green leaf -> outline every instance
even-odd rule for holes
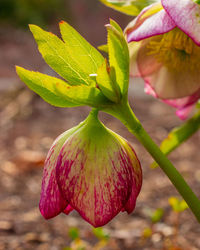
[[[79,238],[79,229],[75,227],[71,228],[70,228],[68,233],[70,238],[73,240],[75,240]]]
[[[167,138],[163,140],[163,141],[160,146],[161,151],[166,155],[167,155],[177,148],[178,147],[185,141],[191,137],[195,132],[197,132],[200,127],[200,112],[196,114],[182,125],[176,128],[175,128],[169,133]],[[153,162],[151,166],[153,168],[157,167],[157,163]]]
[[[47,102],[55,106],[60,107],[68,107],[79,106],[77,103],[70,100],[65,97],[65,92],[67,92],[67,88],[71,87],[71,86],[67,84],[67,83],[60,79],[36,72],[30,71],[23,68],[17,66],[16,69],[17,73],[22,81],[32,90],[38,94]]]
[[[164,214],[164,210],[161,208],[156,209],[153,213],[152,212],[151,219],[152,223],[156,223],[160,221],[162,218]]]
[[[84,70],[88,75],[96,73],[98,68],[101,66],[104,60],[103,56],[101,55],[99,51],[88,43],[74,28],[67,23],[63,21],[61,22],[60,23],[60,29],[62,37],[64,41],[68,48],[68,53],[72,54],[71,57],[73,57],[77,62],[80,66],[80,68]]]
[[[121,28],[118,24],[118,23],[114,21],[114,20],[110,18],[110,25],[114,28],[123,36],[123,32]]]
[[[108,48],[107,44],[103,44],[103,45],[98,46],[98,49],[103,52],[108,53]]]
[[[123,96],[127,94],[129,81],[129,53],[128,46],[122,31],[118,24],[111,20],[109,25],[106,25],[108,33],[108,45],[109,59],[110,67],[115,69],[116,75],[116,81],[118,85],[120,88],[121,93]]]
[[[95,87],[91,87],[83,85],[77,86],[72,86],[60,79],[53,77],[37,72],[30,71],[19,67],[16,68],[18,74],[22,81],[26,83],[27,86],[38,94],[47,102],[55,106],[60,107],[73,107],[77,106],[88,105],[94,107],[103,107],[112,103],[103,95],[99,89]]]
[[[126,14],[129,15],[133,16],[137,16],[143,8],[153,3],[158,2],[158,0],[100,0],[101,2],[107,6],[112,8],[116,10]]]
[[[100,54],[97,53],[94,48],[87,43],[75,30],[68,25],[62,22],[61,27],[64,39],[67,40],[67,36],[69,36],[69,43],[65,43],[55,35],[49,32],[44,31],[39,27],[35,25],[30,25],[30,29],[38,45],[39,50],[47,64],[53,69],[61,76],[68,81],[70,85],[78,85],[82,84],[96,86],[94,80],[90,78],[89,74],[95,73],[94,69],[101,65],[103,62],[103,57],[101,58]],[[69,34],[71,34],[71,38]],[[79,48],[75,47],[78,46]]]
[[[108,241],[109,239],[109,234],[105,232],[103,228],[99,227],[100,228],[93,228],[93,232],[96,237],[100,240]]]
[[[96,79],[99,87],[105,96],[112,101],[116,103],[118,103],[120,100],[120,91],[119,87],[116,83],[115,69],[114,68],[110,68],[108,64],[107,65],[107,60],[105,60],[101,67],[98,70]]]

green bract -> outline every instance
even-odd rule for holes
[[[108,44],[110,67],[98,50],[92,46],[77,32],[68,24],[62,21],[59,25],[63,41],[52,33],[44,31],[39,27],[35,25],[29,25],[37,44],[40,52],[47,64],[61,76],[64,80],[37,72],[30,71],[17,66],[16,70],[19,76],[27,85],[31,89],[41,96],[45,101],[55,106],[62,107],[71,107],[85,105],[101,109],[119,102],[123,96],[126,96],[128,86],[129,58],[128,47],[121,28],[112,20],[107,27],[108,31]]]
[[[96,77],[98,85],[106,97],[108,98],[114,102],[116,102],[116,103],[120,101],[120,91],[119,87],[116,83],[116,77],[115,70],[114,68],[110,68],[108,64],[106,59],[105,61],[102,65],[98,70],[97,73],[97,77]]]
[[[143,8],[153,3],[158,2],[158,0],[99,0],[107,6],[112,8],[116,10],[124,13],[128,15],[135,16],[137,16]]]
[[[116,75],[116,81],[118,86],[119,86],[122,96],[127,95],[129,80],[129,52],[127,43],[123,34],[123,32],[117,23],[112,20],[110,20],[110,24],[106,25],[108,33],[108,50],[110,67],[114,67]]]
[[[77,85],[81,84],[90,85],[92,84],[95,85],[94,81],[91,79],[89,75],[95,72],[99,66],[103,63],[103,56],[93,47],[77,32],[69,25],[64,22],[60,22],[60,28],[61,32],[64,42],[52,33],[43,30],[37,26],[33,25],[29,26],[38,45],[39,50],[47,64],[72,85]],[[68,35],[68,41],[66,40]]]
[[[17,67],[17,72],[21,79],[21,80],[25,82],[28,87],[41,96],[44,100],[52,105],[59,107],[72,107],[84,105],[93,106],[91,107],[105,106],[110,104],[109,100],[104,96],[98,88],[90,86],[80,85],[72,86],[68,84],[64,81],[60,79],[36,72],[31,71],[24,69],[20,67]]]

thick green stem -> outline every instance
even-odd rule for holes
[[[128,128],[131,133],[135,135],[137,139],[138,139],[151,155],[153,158],[165,173],[168,177],[177,190],[186,202],[200,223],[200,201],[188,185],[180,173],[176,169],[166,156],[162,152],[160,149],[154,142],[148,134],[144,129],[141,124],[132,111],[132,110],[127,102],[118,106],[116,106],[111,109],[104,111],[116,117]]]

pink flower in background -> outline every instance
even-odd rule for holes
[[[149,6],[144,9],[137,18],[130,23],[126,29],[126,33],[130,48],[131,59],[131,74],[143,78],[145,82],[145,89],[146,93],[150,94],[157,98],[161,99],[166,103],[176,108],[178,116],[182,119],[186,119],[191,109],[198,100],[200,96],[200,9],[200,5],[191,0],[163,0],[160,2]]]
[[[105,225],[108,222],[121,211],[126,211],[130,214],[135,207],[136,199],[140,191],[142,182],[142,174],[140,164],[134,151],[128,142],[118,135],[108,129],[94,117],[90,115],[87,119],[78,126],[67,131],[57,138],[50,149],[46,159],[43,177],[41,196],[39,208],[42,214],[46,219],[52,218],[62,212],[69,214],[73,209],[77,210],[82,217],[91,224],[96,227]]]

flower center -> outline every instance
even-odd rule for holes
[[[152,37],[146,46],[148,50],[147,55],[153,55],[157,60],[157,61],[165,65],[169,70],[181,72],[185,71],[185,70],[193,72],[200,69],[200,47],[195,44],[192,39],[179,29],[177,27],[171,31],[162,35],[157,36],[153,38]]]

